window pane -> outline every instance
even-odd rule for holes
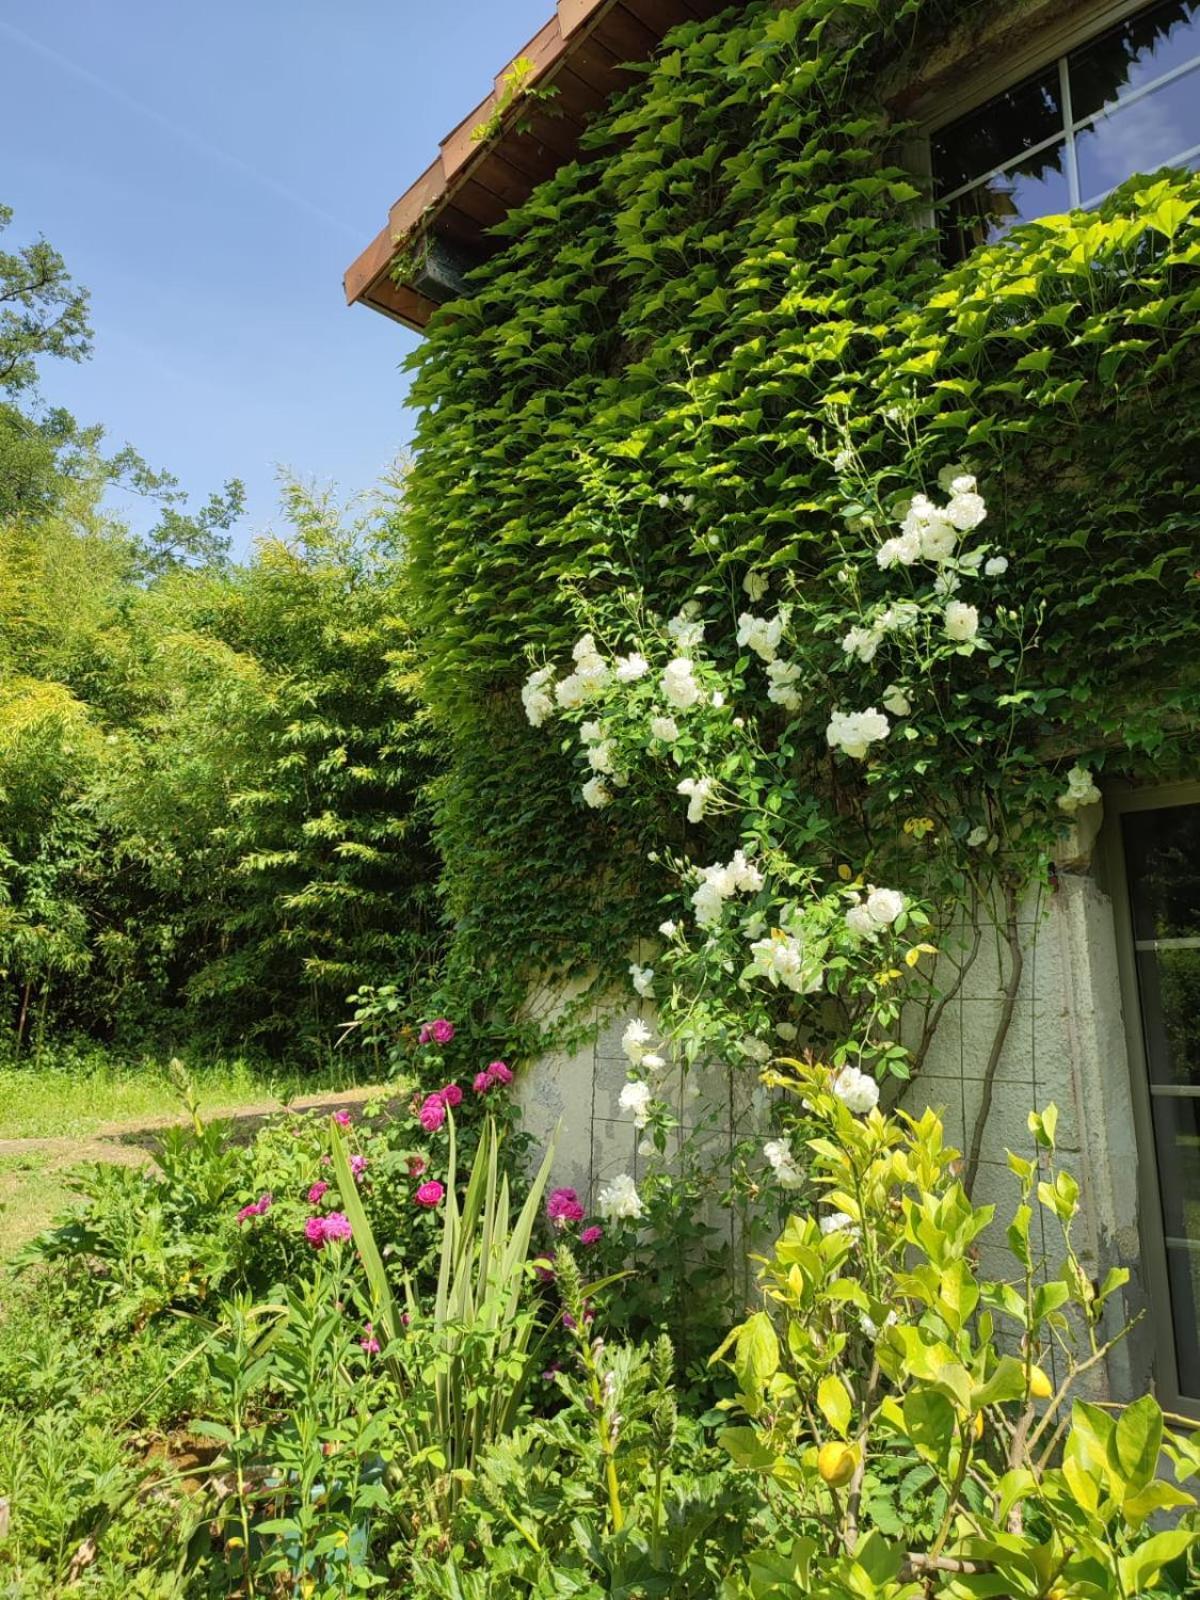
[[[935,199],[948,195],[975,178],[982,177],[1063,130],[1057,65],[1014,87],[939,132],[932,140],[932,165]]]
[[[1174,948],[1137,952],[1138,976],[1143,1018],[1143,1036],[1151,1084],[1200,1086],[1200,948]]]
[[[1159,1176],[1180,1390],[1190,1397],[1200,1395],[1200,1193],[1200,1099],[1155,1098],[1154,1115]]]
[[[1118,102],[1133,91],[1200,55],[1200,0],[1168,0],[1139,13],[1069,56],[1069,63],[1073,119],[1078,121]]]
[[[1081,197],[1086,201],[1115,187],[1134,173],[1153,171],[1200,142],[1200,70],[1193,70],[1133,102],[1105,115],[1076,134]]]
[[[1128,813],[1122,820],[1130,887],[1135,940],[1200,937],[1200,806],[1191,805]]]
[[[999,239],[1019,222],[1068,210],[1070,205],[1069,188],[1064,169],[1065,142],[1029,158],[950,203],[939,217],[945,258],[950,262],[960,260],[978,245]]]

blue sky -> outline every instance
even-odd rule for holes
[[[7,247],[41,233],[63,253],[76,279],[91,289],[96,354],[86,366],[47,369],[45,397],[107,427],[112,445],[129,442],[199,498],[233,475],[246,481],[250,506],[239,543],[271,522],[278,464],[351,492],[371,486],[412,433],[400,363],[417,338],[386,318],[343,303],[341,273],[385,223],[388,206],[434,157],[438,142],[489,89],[494,75],[552,13],[552,0],[459,0],[434,6],[415,0],[135,0],[1,0],[0,199],[16,212]]]

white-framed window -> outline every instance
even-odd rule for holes
[[[1094,16],[1092,33],[1049,46],[1057,51],[1036,68],[965,111],[929,128],[929,154],[935,212],[947,262],[959,260],[977,245],[997,239],[1019,222],[1096,204],[1133,174],[1171,167],[1200,167],[1200,0],[1152,0],[1107,26]]]
[[[1200,785],[1188,784],[1157,791],[1117,791],[1105,797],[1110,820],[1114,899],[1138,1149],[1143,1271],[1157,1350],[1158,1389],[1165,1403],[1200,1414]]]

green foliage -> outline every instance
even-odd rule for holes
[[[815,615],[843,610],[841,531],[856,497],[835,458],[848,450],[855,480],[882,502],[964,459],[987,489],[992,535],[1009,555],[1012,605],[1042,611],[1036,681],[1009,706],[970,703],[924,775],[926,786],[997,788],[993,751],[1004,748],[1031,772],[1047,753],[1093,753],[1121,772],[1166,774],[1187,761],[1198,700],[1193,637],[1195,487],[1188,459],[1196,409],[1196,181],[1178,176],[1134,181],[1096,212],[1032,223],[946,272],[919,220],[920,187],[900,161],[905,130],[880,110],[879,80],[909,81],[956,16],[941,0],[843,7],[812,0],[784,9],[762,1],[677,30],[637,85],[599,119],[578,162],[565,166],[499,228],[505,246],[472,276],[470,294],[439,315],[414,362],[422,419],[403,523],[432,701],[447,730],[450,769],[436,823],[454,932],[448,972],[459,993],[482,1005],[543,975],[588,969],[610,984],[670,881],[645,852],[672,825],[648,803],[602,825],[566,794],[563,756],[523,729],[512,695],[527,656],[554,658],[571,642],[570,589],[600,601],[631,588],[662,616],[694,597],[707,619],[729,621],[747,573],[785,574]],[[875,799],[904,817],[906,786],[891,783]]]

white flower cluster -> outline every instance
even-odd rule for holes
[[[770,664],[775,658],[782,638],[783,620],[779,615],[772,619],[761,618],[747,612],[740,616],[736,639],[739,648],[749,648],[765,662]]]
[[[617,1176],[601,1189],[597,1198],[597,1213],[607,1220],[636,1220],[642,1216],[644,1208],[634,1180],[629,1174],[624,1173]]]
[[[687,651],[695,648],[702,643],[706,624],[699,617],[700,605],[693,601],[688,603],[667,623],[667,633],[681,651]]]
[[[629,966],[629,973],[632,985],[635,991],[640,997],[648,999],[653,997],[654,970],[648,966],[642,966],[635,962]]]
[[[944,618],[944,628],[947,636],[952,640],[958,642],[970,642],[976,638],[979,628],[979,614],[975,607],[959,601],[952,601],[945,607]]]
[[[647,1024],[640,1019],[631,1019],[626,1026],[622,1039],[622,1048],[629,1062],[635,1066],[642,1066],[649,1070],[658,1070],[665,1066],[665,1061],[661,1056],[651,1050],[652,1034]]]
[[[788,710],[796,711],[801,708],[802,698],[796,686],[801,677],[801,669],[795,664],[776,659],[768,663],[766,671],[768,680],[767,699],[773,703],[778,704]]]
[[[837,710],[833,710],[826,732],[827,743],[832,748],[840,748],[846,755],[856,759],[865,759],[870,744],[886,738],[891,729],[888,718],[871,706],[866,711],[855,713],[845,713]]]
[[[609,668],[597,651],[592,634],[586,633],[573,648],[574,670],[555,685],[555,697],[561,709],[573,709],[604,688],[609,678]]]
[[[904,895],[899,891],[869,887],[865,900],[860,897],[845,913],[845,922],[850,931],[858,935],[873,938],[897,919],[904,910],[906,903]]]
[[[802,1186],[804,1179],[802,1173],[796,1164],[793,1152],[789,1144],[782,1140],[770,1140],[763,1146],[763,1154],[772,1168],[777,1182],[783,1189],[794,1189]]]
[[[717,785],[716,780],[710,777],[703,777],[698,779],[684,778],[677,785],[677,792],[688,798],[687,820],[692,823],[698,823],[703,819]]]
[[[846,654],[854,656],[864,664],[868,664],[873,660],[884,637],[884,633],[880,628],[854,626],[842,640],[842,649]]]
[[[846,1231],[851,1237],[857,1237],[859,1230],[854,1224],[854,1220],[848,1213],[838,1210],[820,1217],[819,1226],[821,1234],[825,1236]]]
[[[527,680],[521,691],[521,698],[528,720],[533,727],[539,727],[554,711],[554,699],[546,687],[553,675],[553,668],[545,667],[533,672]]]
[[[756,893],[763,887],[764,881],[761,871],[739,849],[727,865],[718,864],[700,869],[700,884],[691,897],[698,925],[709,928],[720,921],[725,901],[738,893]]]
[[[854,1114],[866,1114],[877,1106],[880,1095],[879,1086],[873,1078],[852,1065],[846,1065],[839,1072],[832,1084],[832,1092]]]
[[[598,774],[583,784],[581,794],[587,806],[593,809],[601,809],[611,804],[612,794]]]
[[[627,656],[617,658],[615,668],[615,675],[618,681],[625,683],[634,682],[646,675],[650,668],[648,660],[638,652],[634,652]]]
[[[909,566],[920,560],[941,564],[954,556],[960,535],[977,527],[987,516],[986,504],[977,492],[974,476],[962,474],[949,481],[950,498],[944,506],[938,507],[923,494],[916,495],[910,503],[900,525],[901,534],[884,542],[876,553],[877,563],[884,569],[897,565]]]
[[[635,1126],[640,1129],[645,1128],[648,1122],[653,1094],[649,1083],[635,1080],[625,1083],[619,1097],[619,1105],[622,1111],[633,1113]]]
[[[687,711],[702,699],[703,691],[694,676],[694,665],[688,657],[677,657],[670,662],[661,675],[660,687],[665,698],[678,710]]]
[[[1074,765],[1067,774],[1067,790],[1058,798],[1058,805],[1064,812],[1073,813],[1085,806],[1099,802],[1102,798],[1089,770],[1079,765]]]
[[[755,975],[766,977],[773,986],[782,986],[796,993],[814,993],[823,986],[824,972],[820,957],[807,952],[802,937],[781,929],[773,929],[769,935],[751,945],[752,964],[749,970]]]

